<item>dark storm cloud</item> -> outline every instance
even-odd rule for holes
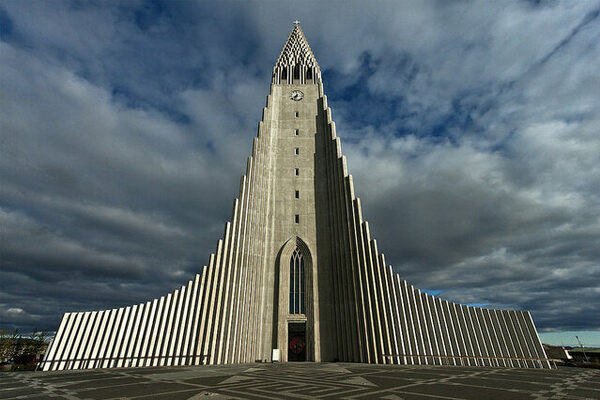
[[[394,269],[416,286],[438,291],[449,300],[531,310],[539,328],[550,330],[599,329],[600,269],[600,81],[596,66],[600,57],[599,2],[396,3],[307,2],[299,11],[296,3],[186,2],[137,2],[92,4],[85,2],[4,2],[0,7],[0,139],[0,210],[1,242],[0,324],[23,329],[56,329],[61,312],[107,308],[144,301],[170,291],[199,272],[224,230],[267,93],[270,71],[295,18],[299,18],[324,73],[326,91],[370,229]]]

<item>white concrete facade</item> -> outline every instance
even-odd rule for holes
[[[202,272],[172,294],[137,305],[113,310],[65,314],[42,365],[43,370],[125,367],[136,366],[217,364],[271,361],[273,350],[278,348],[281,362],[293,360],[407,364],[462,365],[550,368],[529,312],[485,309],[451,303],[420,291],[400,278],[385,261],[362,216],[360,200],[356,197],[321,81],[319,66],[299,26],[295,25],[274,68],[270,92],[240,187],[239,197],[234,201],[231,222],[226,223],[224,235]]]

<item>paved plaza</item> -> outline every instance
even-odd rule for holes
[[[459,367],[395,366],[342,363],[286,363],[282,364],[249,364],[218,366],[178,367],[162,367],[46,372],[22,372],[4,373],[0,375],[0,399],[7,399],[166,399],[314,399],[318,398],[377,399],[530,399],[600,399],[600,370],[569,368],[548,370]]]

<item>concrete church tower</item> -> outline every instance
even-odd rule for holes
[[[370,363],[467,365],[550,368],[529,312],[487,309],[455,304],[424,293],[402,280],[386,262],[362,217],[360,200],[355,197],[353,185],[324,93],[319,66],[297,21],[274,67],[270,92],[240,187],[239,197],[234,202],[231,222],[226,223],[224,235],[200,275],[172,293],[142,304],[112,310],[66,313],[42,364],[44,370],[141,366],[214,364],[268,361],[278,357],[280,361],[345,361]]]

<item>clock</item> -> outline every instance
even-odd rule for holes
[[[303,99],[304,95],[300,90],[293,90],[290,94],[290,99],[294,100],[295,101],[299,101]]]

